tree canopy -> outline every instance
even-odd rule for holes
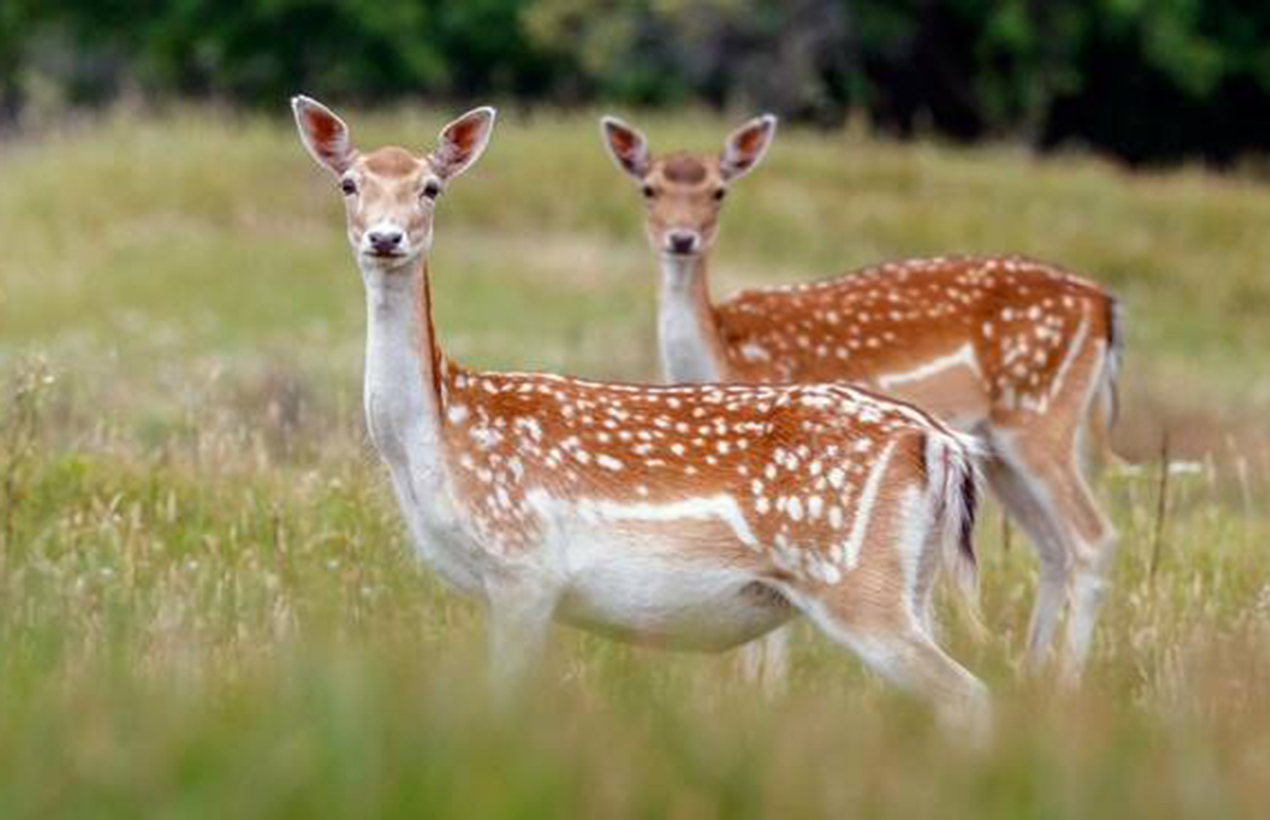
[[[889,134],[932,133],[955,139],[1008,138],[1047,148],[1075,143],[1111,153],[1134,163],[1198,157],[1222,163],[1270,147],[1270,5],[1260,0],[552,0],[255,0],[234,5],[208,0],[63,0],[57,4],[8,0],[0,5],[0,119],[12,124],[41,93],[63,105],[102,104],[130,88],[148,97],[209,97],[249,106],[272,106],[298,87],[336,99],[373,103],[420,95],[450,98],[490,97],[567,105],[598,100],[655,106],[687,103],[777,112],[787,118],[832,125],[854,112]]]

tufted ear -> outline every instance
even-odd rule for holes
[[[720,159],[720,168],[725,179],[730,180],[745,175],[761,162],[775,134],[777,119],[774,115],[766,114],[749,121],[733,132],[728,138]]]
[[[291,103],[302,143],[318,163],[338,176],[344,174],[352,164],[355,153],[351,143],[348,127],[334,112],[315,100],[305,96],[299,95],[292,98]]]
[[[612,116],[604,116],[601,121],[602,136],[610,154],[619,168],[637,179],[643,179],[649,169],[651,158],[647,140],[639,130]]]
[[[486,106],[474,109],[457,118],[442,129],[437,146],[430,158],[434,171],[445,180],[451,179],[462,173],[480,158],[487,146],[495,123],[496,113],[494,108]]]

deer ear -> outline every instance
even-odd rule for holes
[[[346,172],[352,163],[354,155],[348,128],[344,122],[329,109],[317,101],[305,96],[295,96],[290,100],[303,144],[318,163],[338,176]]]
[[[641,179],[647,174],[650,164],[650,153],[647,140],[639,130],[617,118],[612,116],[604,116],[601,121],[602,136],[610,154],[619,168],[637,179]]]
[[[763,158],[775,134],[777,119],[774,115],[766,114],[749,121],[734,131],[728,138],[721,156],[720,167],[724,178],[730,180],[744,175],[755,168]]]
[[[434,171],[444,179],[450,179],[459,175],[479,159],[487,146],[495,123],[496,113],[494,108],[486,106],[472,110],[453,121],[442,129],[437,147],[432,153],[430,158]]]

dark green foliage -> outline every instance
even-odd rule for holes
[[[385,101],[419,94],[451,98],[496,97],[557,103],[609,100],[646,106],[697,101],[716,107],[771,110],[790,118],[833,125],[853,109],[890,134],[938,133],[955,139],[1014,138],[1047,148],[1071,143],[1091,145],[1137,163],[1195,157],[1224,162],[1270,146],[1270,4],[1254,0],[567,0],[264,0],[233,5],[207,0],[69,0],[55,4],[7,0],[0,4],[0,123],[18,119],[29,74],[50,76],[70,104],[107,101],[123,88],[138,88],[150,96],[193,95],[270,108],[298,88],[342,101]]]
[[[1249,150],[1265,150],[1270,143],[1270,5],[1256,0],[1161,0],[1120,3],[1102,0],[1103,15],[1089,15],[1079,23],[1082,36],[1074,40],[1066,61],[1080,67],[1077,80],[1052,100],[1043,143],[1051,146],[1074,138],[1107,148],[1132,161],[1173,159],[1196,153],[1223,162]]]

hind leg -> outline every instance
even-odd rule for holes
[[[946,725],[973,732],[978,740],[985,737],[990,725],[990,709],[986,686],[940,649],[933,637],[932,589],[941,564],[939,536],[921,523],[923,504],[910,495],[895,508],[893,522],[899,525],[893,540],[884,536],[871,542],[859,564],[836,584],[801,585],[781,591],[830,639],[852,650],[871,669],[893,683],[928,700]]]
[[[918,620],[910,617],[895,619],[862,618],[851,607],[840,605],[832,596],[818,599],[803,599],[799,604],[812,622],[832,640],[850,649],[872,670],[897,686],[919,695],[929,702],[946,725],[953,729],[970,731],[978,740],[984,739],[990,729],[991,711],[987,687],[973,675],[944,652],[925,631]]]
[[[1079,442],[1100,390],[1106,389],[1112,362],[1108,359],[1111,328],[1100,327],[1101,315],[1087,311],[1052,377],[1038,390],[1025,391],[1030,401],[1012,401],[993,408],[990,435],[993,452],[1006,468],[997,481],[1004,498],[1016,494],[1020,499],[1021,522],[1036,521],[1034,538],[1041,553],[1041,584],[1032,638],[1039,640],[1053,635],[1057,621],[1057,604],[1056,579],[1064,574],[1069,615],[1063,639],[1060,667],[1064,683],[1074,683],[1083,668],[1105,585],[1104,576],[1114,548],[1115,534],[1090,494],[1080,469]]]
[[[990,485],[1007,512],[1026,533],[1039,558],[1038,588],[1030,619],[1027,642],[1027,666],[1034,674],[1043,666],[1049,654],[1057,628],[1067,601],[1068,552],[1063,532],[1042,486],[1031,478],[1028,471],[1003,453],[1004,448],[998,447],[996,456],[985,465],[985,474]]]
[[[1067,684],[1076,683],[1086,661],[1099,607],[1105,591],[1105,575],[1114,552],[1116,535],[1094,500],[1077,465],[1076,438],[1073,432],[1056,432],[1035,426],[1008,436],[994,433],[994,446],[1022,484],[1038,502],[1047,530],[1057,533],[1060,540],[1069,613],[1063,639],[1060,667],[1062,680]],[[1043,594],[1046,569],[1044,553],[1042,559]]]
[[[1074,684],[1079,680],[1086,662],[1107,584],[1106,577],[1114,557],[1117,535],[1097,506],[1080,472],[1070,463],[1055,470],[1050,480],[1065,509],[1070,511],[1074,534],[1070,578],[1070,609],[1065,631],[1060,676],[1066,684]]]
[[[779,590],[832,640],[852,650],[873,670],[892,682],[927,699],[947,724],[972,731],[981,739],[989,729],[990,713],[987,692],[982,683],[940,649],[931,636],[931,588],[943,562],[949,534],[943,531],[940,512],[950,500],[931,492],[931,486],[904,486],[895,480],[887,496],[860,502],[865,509],[854,511],[863,527],[863,543],[858,553],[842,558],[833,545],[808,561],[810,568],[825,564],[817,570],[788,573]],[[885,470],[889,462],[889,448],[874,470]],[[922,440],[920,453],[925,453],[926,443]]]

